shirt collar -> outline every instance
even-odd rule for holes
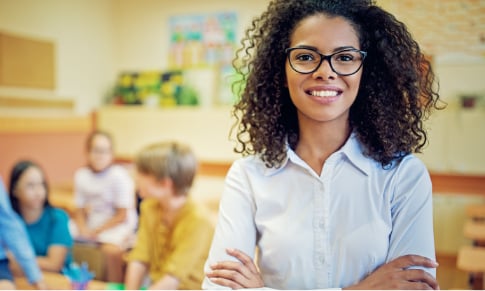
[[[345,156],[349,162],[366,175],[368,175],[371,167],[369,158],[363,154],[362,146],[358,140],[355,133],[352,133],[346,142],[343,147],[329,157],[329,159],[338,156]],[[300,164],[303,162],[291,148],[287,145],[287,154],[285,158],[282,162],[279,168],[274,167],[270,168],[265,167],[264,175],[269,176],[277,173],[286,167],[290,161],[291,162],[296,164]]]
[[[352,133],[348,140],[344,145],[338,152],[342,152],[352,164],[366,175],[370,174],[369,173],[371,168],[371,164],[369,164],[373,161],[364,155],[361,143],[359,142],[355,133]]]

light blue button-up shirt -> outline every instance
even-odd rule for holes
[[[328,158],[319,176],[293,151],[288,149],[287,159],[279,169],[267,168],[261,160],[255,157],[245,157],[234,162],[226,178],[224,191],[221,200],[218,222],[209,256],[205,266],[205,272],[210,270],[209,265],[218,261],[236,260],[226,254],[225,248],[237,248],[251,256],[255,255],[266,287],[278,289],[306,289],[343,288],[359,282],[381,265],[403,255],[416,254],[435,259],[432,210],[432,186],[428,171],[420,160],[412,155],[408,155],[398,165],[384,170],[381,164],[363,155],[361,146],[353,134],[343,147]],[[203,289],[216,289],[222,287],[214,284],[206,277],[202,285]],[[428,269],[430,273],[435,277],[435,269]]]
[[[38,282],[41,279],[42,275],[36,261],[36,256],[30,243],[28,235],[25,229],[25,226],[18,215],[14,212],[12,208],[1,178],[0,179],[0,259],[5,259],[7,250],[12,253],[24,272],[30,283]]]

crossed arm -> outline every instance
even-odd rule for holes
[[[416,267],[435,268],[439,265],[434,261],[424,257],[416,255],[406,255],[397,258],[379,267],[361,281],[354,285],[346,287],[342,289],[402,289],[439,290],[439,285],[435,278],[424,270],[418,269],[410,269],[410,267]],[[227,249],[226,251],[229,255],[238,259],[238,262],[228,261],[217,262],[211,265],[211,271],[206,274],[213,283],[233,289],[250,288],[259,288],[264,287],[264,283],[258,270],[251,257],[236,249]]]

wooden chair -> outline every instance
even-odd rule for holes
[[[463,230],[464,236],[472,241],[472,246],[465,246],[461,247],[458,253],[457,268],[467,272],[470,274],[469,279],[470,286],[474,289],[485,289],[485,282],[484,278],[485,268],[485,205],[481,204],[474,204],[466,207],[466,214],[468,219],[465,223]]]
[[[481,222],[483,221],[471,220],[471,219],[466,221],[463,232],[465,237],[471,239],[474,243],[474,245],[482,246],[481,245],[484,241],[485,243],[485,221]]]
[[[106,281],[105,266],[105,259],[103,254],[100,249],[98,244],[92,243],[87,243],[75,241],[73,248],[73,259],[76,263],[81,264],[85,261],[88,265],[89,270],[93,272],[96,280]]]
[[[476,290],[485,289],[485,282],[483,279],[483,275],[485,272],[485,247],[464,246],[460,248],[458,253],[457,268],[458,268],[471,274],[473,279],[471,283],[472,289]]]
[[[466,207],[466,216],[474,220],[485,220],[485,204],[473,204]]]

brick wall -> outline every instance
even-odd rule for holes
[[[404,22],[427,55],[440,56],[452,54],[485,57],[485,0],[378,0],[377,4],[393,14],[400,20]]]

